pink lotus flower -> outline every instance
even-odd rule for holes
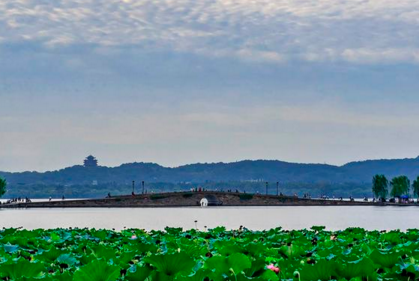
[[[272,264],[271,264],[267,266],[267,269],[274,271],[275,273],[279,273],[280,272],[280,268],[278,267],[276,267]]]
[[[131,238],[132,239],[137,239],[137,236],[136,235],[132,235]]]

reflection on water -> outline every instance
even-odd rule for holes
[[[381,230],[417,228],[418,224],[419,207],[332,206],[290,206],[286,207],[212,207],[202,208],[198,207],[184,208],[105,208],[19,209],[0,209],[0,227],[23,227],[28,229],[41,228],[74,227],[80,227],[116,229],[129,228],[162,229],[167,226],[188,228],[195,228],[194,220],[198,220],[197,227],[203,230],[205,226],[211,228],[222,225],[229,229],[238,228],[242,225],[250,229],[259,230],[272,228],[280,226],[286,229],[296,229],[309,228],[314,225],[324,225],[331,230],[343,229],[349,227],[362,227],[370,230],[377,229]]]

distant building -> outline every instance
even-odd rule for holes
[[[90,155],[84,160],[84,166],[87,167],[96,167],[98,166],[98,162],[96,158],[94,156]]]

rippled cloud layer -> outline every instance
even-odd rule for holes
[[[3,0],[0,4],[0,43],[33,42],[40,43],[47,48],[58,48],[62,46],[88,44],[103,48],[131,46],[141,49],[192,53],[214,57],[233,57],[246,60],[278,63],[291,60],[318,61],[345,61],[357,63],[402,62],[419,62],[419,38],[416,34],[419,29],[419,2],[415,0],[320,0],[316,1],[306,0],[152,0],[103,0]]]
[[[0,148],[0,170],[14,171],[55,169],[80,162],[86,155],[93,154],[106,166],[133,161],[149,161],[171,166],[194,162],[230,161],[261,158],[291,161],[342,164],[349,161],[370,158],[414,157],[418,156],[419,122],[418,102],[419,73],[419,0],[64,0],[0,0]]]

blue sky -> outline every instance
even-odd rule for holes
[[[200,1],[184,0],[103,1],[95,0],[2,0],[0,7],[0,171],[51,170],[80,163],[87,154],[96,154],[101,164],[112,166],[135,161],[155,162],[169,166],[198,162],[234,161],[244,159],[278,159],[287,161],[341,164],[351,161],[372,158],[402,158],[419,156],[419,114],[417,108],[419,100],[419,2],[415,0],[333,0],[204,0]]]

